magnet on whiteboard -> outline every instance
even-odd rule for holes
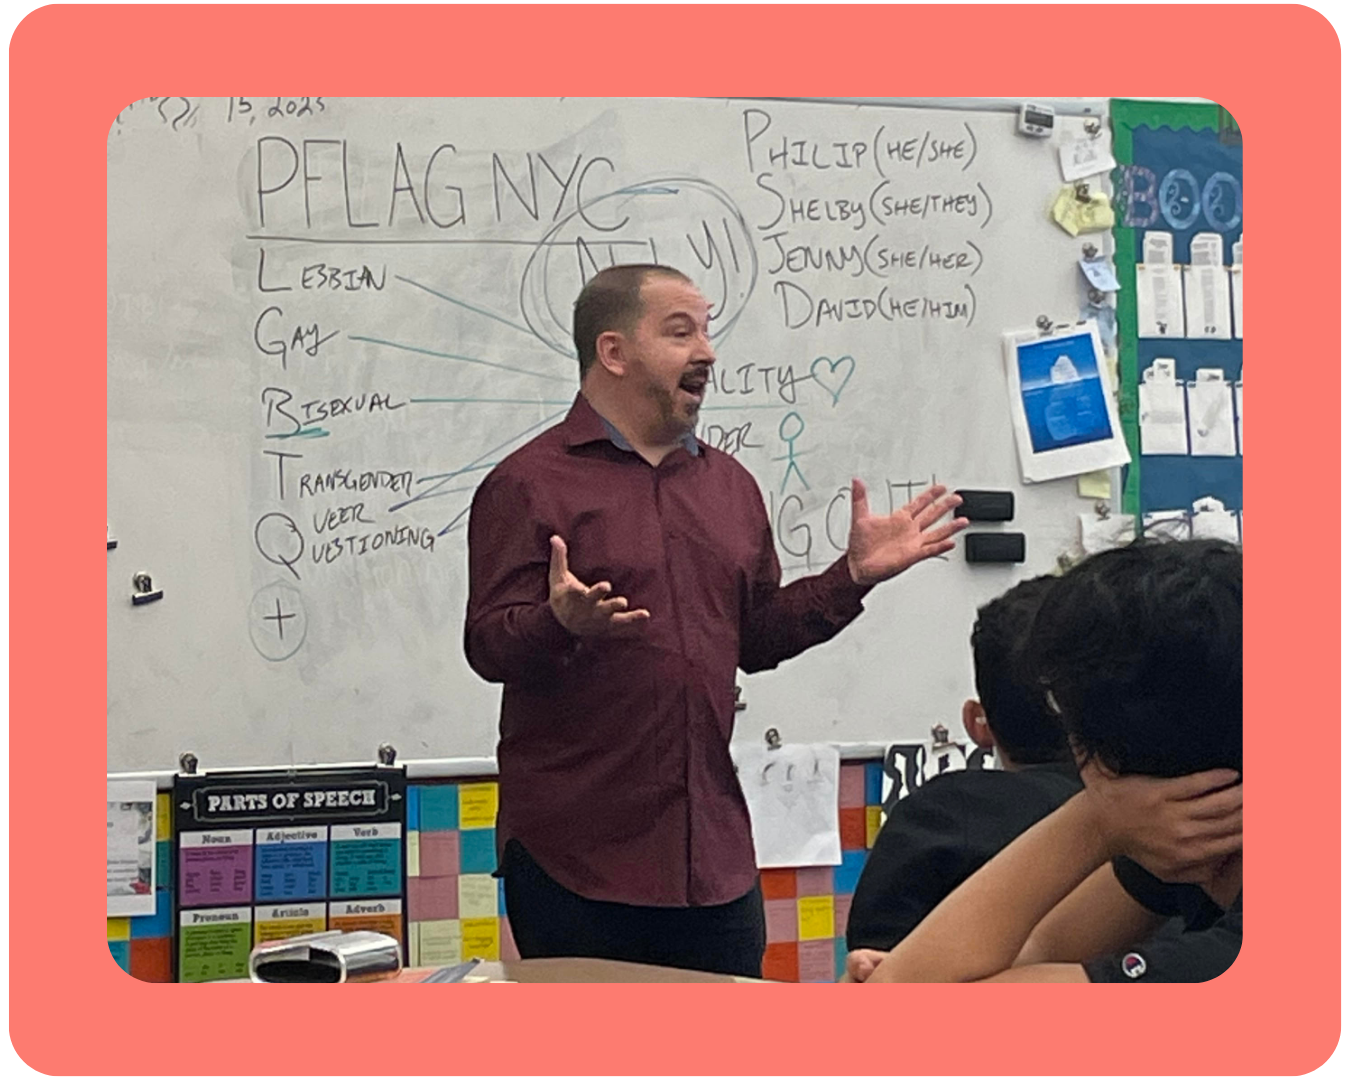
[[[132,582],[133,586],[132,603],[137,606],[161,599],[164,591],[153,587],[151,576],[145,572],[139,572],[133,575]]]
[[[112,536],[110,523],[107,527],[107,549],[111,550],[117,547],[118,541]]]

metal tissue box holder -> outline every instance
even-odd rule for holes
[[[259,945],[251,951],[249,961],[250,981],[268,983],[333,983],[365,981],[397,974],[402,968],[400,941],[388,935],[371,931],[328,931],[302,935]]]

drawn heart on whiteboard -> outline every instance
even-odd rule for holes
[[[815,359],[810,367],[810,375],[832,398],[832,407],[837,404],[854,371],[855,361],[849,354],[835,360],[822,356]],[[839,369],[846,366],[841,378],[838,374]]]

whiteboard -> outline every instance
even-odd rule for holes
[[[874,511],[898,507],[934,478],[951,486],[1014,489],[1029,559],[1021,566],[967,566],[958,549],[873,590],[863,615],[838,638],[771,671],[743,678],[737,740],[775,726],[790,741],[880,742],[921,739],[973,692],[967,639],[976,607],[1073,546],[1082,502],[1072,481],[1020,484],[999,343],[1003,331],[1079,315],[1079,246],[1046,216],[1061,181],[1053,146],[1016,135],[1010,113],[773,100],[175,99],[138,101],[116,119],[108,138],[108,524],[118,546],[108,552],[108,770],[168,769],[189,749],[208,767],[366,761],[387,741],[407,760],[493,756],[500,691],[471,673],[461,651],[466,588],[465,521],[474,488],[494,462],[562,418],[578,387],[569,308],[585,276],[613,262],[662,260],[689,273],[713,304],[718,369],[698,434],[734,454],[760,482],[788,581],[835,560],[847,535],[849,478],[867,483]],[[163,599],[133,605],[132,574],[146,571]]]

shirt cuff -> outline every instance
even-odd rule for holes
[[[571,650],[579,639],[563,626],[558,620],[549,602],[544,601],[529,611],[522,621],[527,640],[538,647],[554,653],[563,653]]]
[[[836,595],[848,602],[850,606],[861,608],[861,601],[875,586],[854,583],[848,567],[846,553],[821,574],[820,580],[829,590],[831,595]]]

